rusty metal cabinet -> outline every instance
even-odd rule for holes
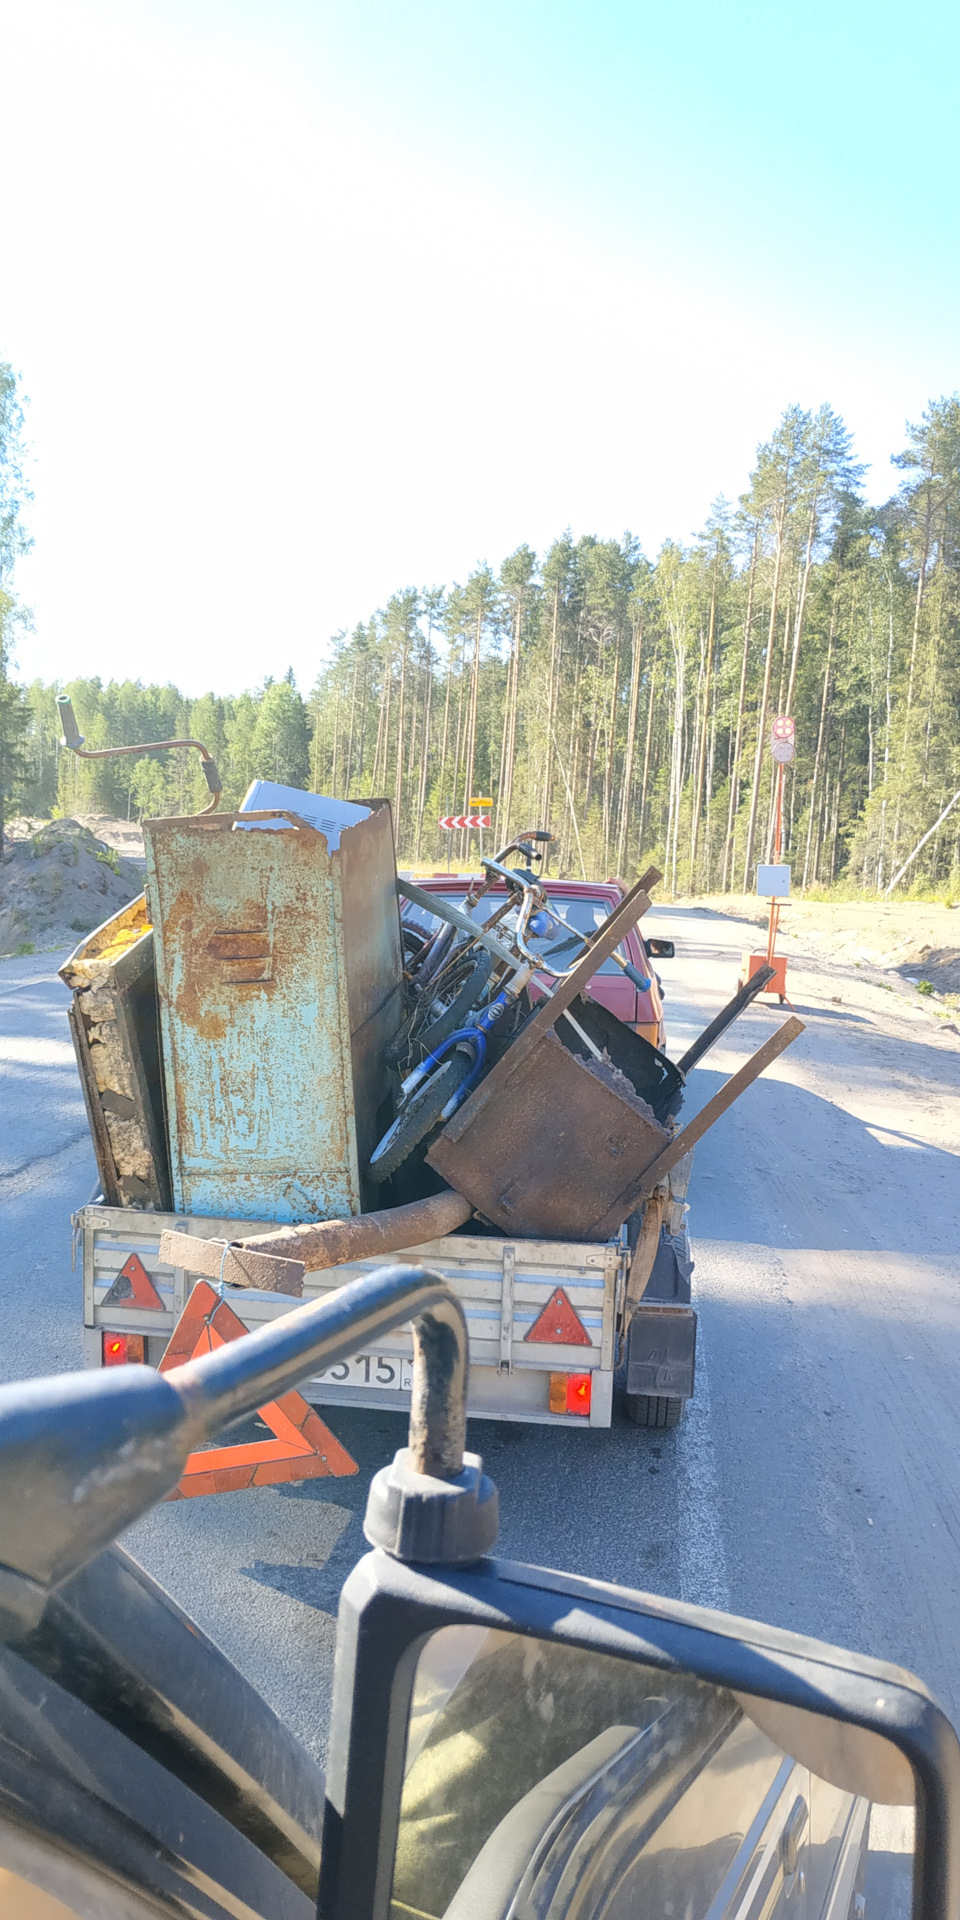
[[[361,1211],[365,1201],[362,1173],[379,1132],[390,1090],[382,1052],[400,1019],[401,961],[394,846],[389,802],[370,801],[368,817],[343,830],[337,850],[329,853],[326,837],[292,813],[219,814],[144,822],[148,902],[154,931],[173,1202],[179,1213],[281,1221],[337,1218]]]

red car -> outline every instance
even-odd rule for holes
[[[661,991],[638,925],[625,936],[618,952],[651,982],[648,990],[641,993],[621,971],[612,957],[603,962],[585,991],[662,1051],[665,1043]],[[620,881],[613,879],[602,882],[547,880],[543,883],[548,897],[572,927],[591,936],[625,896],[626,889]],[[417,885],[425,891],[441,895],[462,909],[473,875],[441,873],[428,878],[417,876]],[[479,902],[478,917],[486,918],[504,898],[507,888],[499,882]],[[425,919],[422,909],[415,910],[420,925]]]

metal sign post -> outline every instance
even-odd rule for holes
[[[740,983],[741,987],[763,964],[772,967],[773,974],[765,991],[777,994],[782,1004],[786,998],[786,957],[775,954],[781,901],[790,894],[790,867],[781,863],[782,839],[782,809],[785,766],[791,762],[795,753],[795,722],[790,716],[779,716],[772,722],[770,745],[776,768],[773,863],[757,865],[757,896],[770,899],[770,908],[766,954],[744,954]]]
[[[795,722],[789,716],[780,716],[773,721],[771,731],[771,753],[777,765],[777,784],[774,843],[774,864],[779,866],[782,846],[782,807],[785,766],[791,762],[795,753]],[[772,964],[779,921],[780,897],[771,894],[770,917],[768,939],[767,963]],[[789,874],[786,884],[789,890]]]
[[[481,796],[470,798],[469,805],[471,813],[486,816],[483,824],[489,828],[490,822],[489,815],[493,805],[492,797]],[[481,826],[479,833],[479,857],[483,858],[483,827]]]

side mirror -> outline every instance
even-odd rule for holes
[[[671,959],[675,957],[675,944],[673,940],[662,938],[656,938],[644,935],[644,943],[649,956],[656,958],[667,958]]]
[[[624,1920],[636,1914],[792,1915],[791,1894],[806,1920],[884,1911],[949,1920],[960,1892],[960,1750],[953,1729],[921,1684],[902,1670],[784,1632],[596,1582],[491,1559],[432,1577],[377,1550],[358,1564],[341,1594],[319,1912],[328,1920],[364,1913],[374,1920],[505,1920],[520,1913],[544,1920]]]

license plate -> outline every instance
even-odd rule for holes
[[[337,1363],[314,1376],[328,1383],[352,1387],[412,1390],[412,1357],[362,1354]]]

